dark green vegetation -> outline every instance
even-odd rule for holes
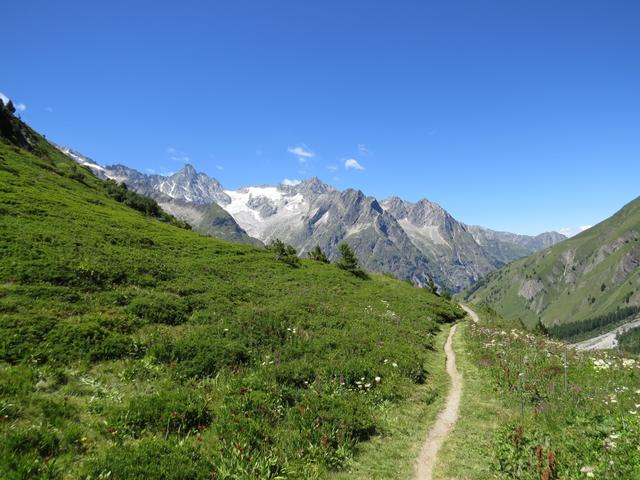
[[[346,243],[341,243],[339,246],[339,254],[340,256],[336,263],[336,266],[351,273],[357,277],[364,279],[368,278],[367,274],[360,266],[359,261],[353,249]]]
[[[114,479],[315,478],[342,467],[358,450],[358,444],[384,431],[377,414],[401,403],[417,385],[431,380],[426,367],[440,322],[449,322],[462,315],[457,307],[425,291],[378,274],[365,281],[334,266],[302,259],[296,267],[266,251],[222,241],[189,231],[142,200],[137,210],[129,192],[97,179],[50,146],[21,123],[1,111],[0,178],[0,478],[110,478]]]
[[[465,379],[465,391],[461,408],[462,416],[443,452],[443,474],[435,478],[493,478],[539,480],[599,478],[626,480],[640,478],[640,451],[637,446],[640,433],[640,366],[637,360],[609,352],[577,352],[565,344],[549,340],[543,336],[512,328],[513,324],[486,311],[476,309],[482,320],[480,324],[469,323],[459,330],[464,350],[458,350]],[[565,353],[567,362],[565,384]]]
[[[595,317],[591,317],[581,322],[574,322],[555,325],[548,328],[547,331],[551,336],[569,341],[579,341],[585,334],[589,337],[593,337],[600,333],[606,332],[622,322],[635,318],[640,311],[640,306],[626,306],[628,307],[619,308],[609,313]]]
[[[636,354],[640,354],[640,327],[636,327],[625,331],[617,336],[618,346],[621,350]]]
[[[522,321],[527,327],[532,328],[540,322],[552,332],[556,331],[559,336],[571,336],[583,333],[593,333],[607,321],[616,322],[626,309],[640,306],[640,198],[631,202],[610,218],[576,236],[562,242],[548,249],[514,262],[491,274],[467,293],[467,298],[476,303],[488,302],[505,318]],[[564,331],[561,324],[573,324]],[[585,322],[581,327],[577,322]]]
[[[309,258],[315,261],[327,264],[331,262],[330,261],[326,255],[320,247],[321,246],[315,246],[308,254],[308,258]]]
[[[284,263],[292,267],[300,267],[301,263],[300,259],[297,255],[297,251],[292,245],[288,245],[284,244],[281,240],[276,239],[266,248],[273,253],[275,259]]]

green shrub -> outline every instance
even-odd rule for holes
[[[132,443],[115,445],[99,458],[89,462],[85,469],[84,478],[108,478],[114,480],[209,480],[214,477],[212,473],[213,469],[197,448],[190,444],[182,444],[155,438],[150,438]]]
[[[32,315],[26,318],[18,315],[6,315],[0,317],[0,360],[13,364],[30,357],[36,360],[39,356],[40,346],[45,341],[48,334],[56,325],[56,319],[49,316],[36,315]]]
[[[42,457],[50,457],[58,453],[60,446],[60,440],[51,429],[46,426],[33,426],[26,429],[18,429],[4,430],[3,435],[2,445],[7,455],[19,455],[29,453],[35,453]]]
[[[188,318],[191,312],[190,307],[180,298],[168,293],[163,294],[146,294],[135,297],[128,307],[128,311],[151,323],[157,323],[171,325],[178,325],[185,322]]]
[[[97,316],[73,318],[59,322],[51,331],[47,337],[45,356],[50,360],[61,361],[76,359],[81,359],[93,362],[98,361],[116,359],[140,353],[137,345],[130,336],[113,331],[104,326],[101,317]]]
[[[204,327],[200,327],[176,339],[162,339],[152,346],[151,351],[157,360],[174,365],[176,373],[182,377],[190,378],[197,377],[201,378],[215,375],[222,368],[228,366],[238,366],[245,363],[249,360],[249,353],[243,345],[236,341],[220,337],[214,330]]]
[[[166,434],[171,433],[187,434],[192,430],[205,427],[211,422],[212,417],[203,398],[191,390],[184,388],[175,388],[159,393],[135,396],[129,401],[128,405],[119,411],[112,420],[113,424],[124,428],[135,435],[148,431]]]

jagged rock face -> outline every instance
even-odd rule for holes
[[[191,164],[187,164],[184,168],[170,176],[166,177],[159,177],[159,183],[156,175],[153,179],[155,187],[158,191],[171,197],[180,199],[200,205],[207,205],[213,203],[223,204],[230,201],[229,197],[225,194],[222,186],[217,180],[210,177],[203,173],[198,173]]]
[[[395,196],[382,202],[383,208],[396,218],[413,243],[437,268],[434,277],[436,281],[445,285],[455,291],[462,289],[499,267],[500,263],[481,247],[467,230],[464,225],[456,220],[438,204],[423,199],[415,203],[403,201]]]
[[[250,187],[236,191],[225,191],[232,201],[224,206],[250,235],[267,243],[277,238],[293,245],[304,255],[317,245],[325,251],[330,259],[337,258],[339,242],[346,241],[353,247],[364,268],[374,271],[385,271],[422,283],[430,272],[430,267],[425,257],[416,249],[396,220],[382,208],[375,198],[365,196],[361,191],[350,189],[341,192],[321,182],[316,177],[294,186],[284,185],[273,187]]]
[[[181,170],[169,176],[153,175],[146,175],[120,164],[104,167],[108,177],[120,182],[124,182],[131,188],[142,194],[160,193],[172,198],[186,201],[198,205],[208,205],[212,203],[226,203],[230,201],[223,188],[219,182],[203,173],[197,172],[193,166],[189,164],[185,165]]]
[[[530,253],[527,247],[518,246],[522,236],[500,238],[499,245],[503,250],[493,248],[494,237],[500,233],[484,229],[476,233],[455,219],[439,205],[424,199],[412,204],[394,196],[381,202],[354,189],[339,191],[315,177],[294,185],[258,186],[226,191],[217,180],[196,171],[190,164],[171,176],[146,175],[122,165],[103,167],[75,152],[67,151],[68,155],[103,177],[126,183],[129,188],[154,198],[170,213],[188,222],[198,231],[231,240],[255,243],[255,239],[267,244],[277,238],[296,247],[303,256],[318,244],[333,261],[337,256],[339,243],[346,241],[353,247],[365,269],[393,273],[399,277],[423,283],[431,276],[438,284],[458,292],[505,263]],[[225,209],[206,211],[206,206],[218,205]],[[539,239],[540,244],[554,241],[553,237]],[[535,237],[526,237],[531,242]]]

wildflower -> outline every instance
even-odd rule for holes
[[[376,381],[374,382],[379,384],[381,382],[381,378],[380,376],[376,376],[374,380]]]
[[[635,410],[629,410],[629,413],[632,415],[636,415],[637,413],[637,411]]]
[[[580,470],[581,473],[585,473],[588,477],[592,477],[594,476],[593,472],[594,468],[590,466],[583,466]]]
[[[393,364],[392,362],[392,366],[395,368],[399,367],[398,366],[398,364],[394,362]]]
[[[602,359],[595,359],[597,360],[593,360],[593,364],[594,368],[596,371],[609,369],[609,365],[608,362]]]

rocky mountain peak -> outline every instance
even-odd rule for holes
[[[318,177],[314,176],[301,182],[296,185],[281,185],[280,187],[283,191],[287,191],[293,193],[301,193],[304,197],[315,196],[324,194],[335,191],[335,188],[323,182]]]

